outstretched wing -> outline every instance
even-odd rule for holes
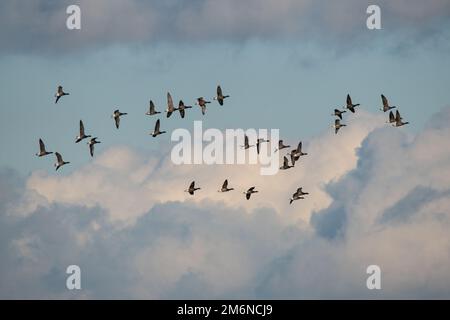
[[[155,112],[155,106],[152,100],[150,100],[150,114],[154,114]]]
[[[255,188],[255,186],[254,186],[250,188],[249,187],[248,192],[249,192],[253,191]]]
[[[159,132],[160,128],[160,120],[159,118],[156,122],[155,127],[155,128],[154,132],[156,132],[154,133]]]
[[[387,99],[382,93],[381,96],[383,105],[385,108],[389,107],[389,104]]]
[[[80,137],[84,136],[85,132],[84,127],[84,125],[81,119],[80,121]]]
[[[244,143],[246,147],[249,146],[249,140],[247,135],[245,135],[245,142]]]
[[[90,145],[89,143],[90,153],[91,157],[93,157],[94,151],[94,145],[92,142]]]
[[[352,105],[352,100],[349,94],[348,93],[346,101],[347,105],[348,106],[352,106],[353,104]]]
[[[183,119],[185,116],[185,110],[183,109],[179,109],[180,114]]]
[[[246,199],[249,200],[251,195],[251,193],[246,193]]]
[[[117,129],[119,129],[120,122],[120,118],[121,117],[117,116],[113,119],[115,119],[115,124]]]
[[[288,160],[286,156],[284,156],[283,163],[284,166],[287,167],[289,165]]]
[[[45,146],[43,141],[41,140],[43,139],[39,139],[40,152],[43,153],[45,153]]]
[[[397,109],[395,119],[398,123],[401,119],[401,116],[398,110]]]
[[[222,187],[222,189],[227,189],[228,183],[227,179],[226,179],[223,184]]]
[[[192,181],[189,187],[189,189],[194,189],[195,187],[195,181]]]
[[[167,101],[168,107],[168,111],[170,111],[170,112],[174,110],[174,107],[172,98],[169,92],[167,94]]]
[[[63,162],[63,161],[62,157],[60,153],[56,152],[55,154],[58,162]]]
[[[392,111],[390,111],[389,116],[389,121],[390,123],[395,122],[395,117]]]
[[[219,84],[217,87],[217,97],[219,98],[223,96],[221,87],[220,86]]]
[[[297,148],[297,153],[301,153],[302,149],[302,142],[300,141]]]

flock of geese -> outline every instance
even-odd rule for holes
[[[396,110],[395,117],[392,109],[396,108],[396,106],[391,106],[387,98],[382,94],[381,95],[382,102],[383,106],[379,109],[384,112],[390,111],[389,114],[389,119],[387,123],[391,124],[395,127],[400,127],[410,123],[408,122],[403,122],[403,119],[400,114],[398,110]],[[348,93],[346,101],[346,106],[344,106],[344,110],[334,109],[334,114],[331,115],[338,117],[335,121],[334,127],[335,129],[335,134],[337,134],[340,128],[344,127],[347,125],[340,122],[343,118],[343,114],[348,110],[353,113],[355,113],[355,107],[361,106],[358,104],[353,104],[352,99]]]
[[[294,167],[296,162],[300,160],[300,157],[309,155],[302,151],[302,142],[300,141],[295,149],[293,149],[283,157],[283,165],[278,169],[283,170],[287,170]],[[398,128],[409,123],[404,121],[397,109],[395,116],[392,110],[397,106],[390,106],[387,98],[382,93],[381,97],[383,106],[380,108],[384,112],[390,111],[388,123]],[[343,110],[335,109],[332,115],[337,117],[334,126],[336,135],[341,128],[347,125],[342,123],[343,115],[348,110],[353,113],[360,104],[354,104],[349,94],[347,96],[346,105]],[[179,111],[181,118],[185,117],[186,110],[193,108],[193,106],[185,105],[181,99],[176,108],[170,93],[167,93],[167,108],[165,112],[168,119],[174,112]],[[85,133],[84,125],[82,120],[79,121],[79,133],[74,140],[76,144],[86,139],[90,138],[87,143],[91,157],[94,157],[94,148],[95,144],[99,144],[98,137],[93,137]],[[248,149],[255,146],[259,155],[261,143],[269,142],[269,140],[258,138],[255,145],[250,145],[248,136],[245,134],[244,144],[241,148]],[[300,186],[292,195],[290,199],[290,205],[294,201],[304,199],[309,193],[304,191]],[[128,114],[116,109],[111,116],[114,121],[116,129],[119,129],[121,117]],[[222,107],[225,99],[230,95],[224,95],[220,86],[217,86],[216,95],[214,98]],[[208,101],[203,97],[199,97],[195,104],[200,107],[203,115],[205,115],[207,106],[212,101]],[[63,166],[71,162],[64,161],[60,153],[55,152],[56,160],[54,165],[56,171]],[[53,153],[46,150],[44,142],[39,138],[39,151],[35,156],[43,157]],[[167,132],[160,129],[160,119],[157,119],[154,129],[150,134],[154,138]],[[150,99],[148,112],[144,113],[149,116],[153,116],[162,113],[156,110],[155,104]],[[63,86],[58,86],[55,96],[55,105],[61,99],[59,98],[70,94],[63,91]],[[196,191],[201,190],[201,188],[196,186],[193,180],[185,191],[191,195],[194,195]],[[258,192],[254,185],[243,192],[247,200],[251,199],[251,195]],[[226,179],[218,191],[222,193],[235,190],[228,187],[228,179]],[[278,147],[273,151],[276,152],[292,147],[289,145],[285,145],[283,140],[278,140]],[[290,157],[290,164],[288,157]]]

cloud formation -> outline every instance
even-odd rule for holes
[[[168,163],[146,158],[127,148],[114,148],[101,153],[95,162],[72,174],[57,177],[44,173],[35,173],[25,180],[10,170],[0,170],[0,283],[0,298],[311,298],[450,298],[450,233],[450,150],[447,146],[450,136],[450,107],[435,115],[423,131],[414,136],[396,128],[367,124],[381,120],[378,116],[361,113],[341,135],[325,134],[306,144],[311,160],[300,161],[296,173],[266,182],[257,179],[263,193],[247,203],[238,192],[220,198],[213,187],[217,183],[208,177],[212,174],[191,166],[174,168]],[[71,264],[80,265],[82,272],[82,291],[72,293],[65,288],[65,268]],[[382,291],[371,291],[366,288],[366,267],[372,264],[380,265],[382,272]],[[307,182],[311,197],[292,206],[284,205],[293,186]],[[214,191],[203,190],[191,200],[182,193],[188,176],[199,176],[203,184]],[[230,180],[240,187],[257,178],[256,174],[236,175]],[[231,169],[215,167],[215,175],[228,175]]]
[[[0,19],[4,27],[0,28],[0,38],[3,52],[53,52],[70,51],[82,48],[94,48],[105,45],[124,44],[138,45],[165,42],[190,43],[195,42],[238,41],[253,39],[268,39],[312,41],[331,42],[335,44],[361,38],[373,40],[366,27],[366,9],[372,2],[349,0],[336,2],[303,0],[253,0],[241,1],[237,0],[215,1],[211,0],[131,1],[104,0],[92,1],[83,0],[50,2],[45,0],[32,1],[34,2],[4,1],[0,4]],[[445,0],[434,0],[425,2],[418,0],[408,1],[404,0],[392,1],[378,1],[378,5],[382,8],[383,26],[391,34],[395,34],[400,30],[406,30],[411,37],[429,38],[445,29],[441,23],[447,23],[450,15],[450,4]],[[66,7],[77,3],[82,9],[82,28],[79,32],[66,30]]]

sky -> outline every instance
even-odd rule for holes
[[[7,1],[0,2],[0,105],[1,109],[0,198],[0,298],[90,299],[101,298],[155,299],[230,298],[305,298],[450,299],[450,187],[450,90],[450,3],[444,0],[346,1],[273,0],[107,1]],[[302,139],[307,155],[292,169],[273,176],[261,176],[256,165],[174,165],[170,158],[170,131],[181,127],[192,131],[194,120],[203,120],[203,129],[279,129],[282,140],[294,146]],[[192,106],[200,95],[212,100],[218,83],[229,96],[221,107],[214,100],[203,117],[197,105],[182,120],[177,113],[167,120],[162,113],[161,125],[168,133],[153,139],[150,135],[156,118],[145,116],[150,98],[160,112],[166,108],[166,92]],[[356,113],[343,116],[347,126],[334,135],[332,109],[343,107],[347,93],[360,105]],[[396,128],[386,125],[387,115],[380,111],[382,93],[399,109],[408,126]],[[39,137],[44,140],[49,151],[59,151],[70,164],[54,172],[54,156],[36,158]],[[67,265],[78,264],[82,271],[82,290],[69,291],[65,285]],[[100,137],[93,159],[85,142],[74,144],[81,118],[88,134]],[[382,290],[366,289],[366,268],[375,263],[382,270]],[[81,7],[81,30],[66,29],[66,8],[73,3]],[[369,30],[366,26],[368,4],[380,5],[382,30]],[[300,186],[310,193],[306,199],[289,204],[290,195]],[[117,131],[110,116],[115,108],[127,113]],[[182,192],[193,179],[203,188],[192,197]],[[222,195],[216,191],[226,177],[236,190]],[[54,104],[54,94],[59,84],[70,94]],[[246,202],[242,191],[255,184],[259,192]]]

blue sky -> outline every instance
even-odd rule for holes
[[[4,1],[0,2],[0,126],[0,256],[0,298],[314,298],[449,298],[450,154],[448,144],[450,137],[450,4],[445,0],[380,0],[382,30],[367,30],[366,23],[368,1],[250,0],[196,1],[38,1],[30,2]],[[307,155],[291,170],[272,176],[261,176],[256,166],[175,166],[170,160],[170,132],[178,127],[192,130],[194,120],[203,120],[203,128],[279,128],[282,139],[293,145],[303,139]],[[212,99],[218,83],[230,97],[222,107],[213,101],[204,117],[196,106],[182,120],[177,112],[168,120],[161,114],[161,128],[169,133],[153,139],[149,134],[157,118],[145,116],[151,98],[160,112],[166,108],[166,92],[192,106],[199,95]],[[345,114],[344,121],[348,126],[335,135],[331,113],[335,107],[343,107],[347,93],[361,106],[355,115]],[[388,117],[379,110],[383,93],[410,124],[396,129],[384,123]],[[67,265],[79,264],[85,277],[81,292],[70,292],[64,287]],[[45,141],[49,151],[59,151],[70,164],[55,172],[53,167],[54,157],[36,158],[39,137]],[[65,9],[68,4],[79,4],[82,12],[82,30],[69,31],[65,27]],[[365,287],[367,265],[378,264],[383,272],[383,290],[374,292]],[[74,144],[81,118],[88,133],[102,140],[91,159],[86,143]],[[300,185],[311,194],[306,199],[289,204],[289,197]],[[60,83],[71,94],[55,105],[53,94]],[[182,192],[193,179],[203,188],[192,198]],[[117,131],[110,115],[117,108],[127,113]],[[254,184],[260,192],[247,202],[241,192]],[[225,178],[236,191],[225,194],[215,192]]]

